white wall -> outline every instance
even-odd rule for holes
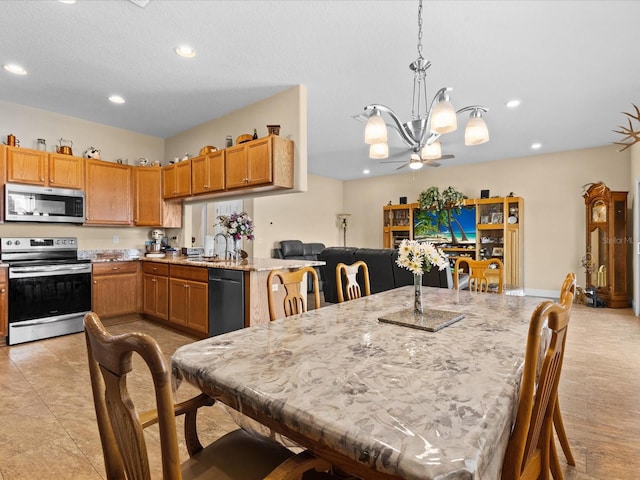
[[[580,261],[585,252],[585,211],[582,186],[590,182],[604,181],[611,190],[632,190],[630,178],[630,158],[627,152],[619,153],[613,145],[597,148],[453,167],[430,168],[426,167],[415,173],[344,182],[344,209],[351,214],[350,225],[354,245],[370,247],[382,247],[382,207],[390,201],[397,205],[400,196],[407,196],[409,203],[416,202],[420,192],[431,186],[438,186],[441,190],[451,185],[472,198],[480,197],[480,189],[490,189],[490,196],[506,196],[511,192],[524,198],[524,246],[525,290],[530,293],[542,294],[558,291],[561,283],[568,272],[572,271],[577,274],[579,284],[584,285],[584,274]]]
[[[343,212],[343,182],[336,180],[314,175],[308,175],[308,192],[284,195],[254,198],[253,203],[255,226],[254,256],[259,257],[271,257],[271,250],[277,247],[281,240],[297,239],[306,242],[319,242],[329,246],[342,245],[341,228],[335,215]],[[351,239],[351,228],[347,235]]]

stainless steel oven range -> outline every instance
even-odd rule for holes
[[[77,259],[77,241],[76,237],[50,238],[34,238],[12,237],[0,239],[0,259],[9,265],[8,272],[8,344],[13,345],[30,341],[83,331],[83,317],[91,308],[91,265],[90,260]]]

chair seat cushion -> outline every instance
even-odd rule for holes
[[[202,451],[190,458],[182,464],[183,479],[187,480],[216,478],[222,480],[253,479],[261,479],[283,462],[294,455],[291,451],[276,442],[244,430],[239,429],[225,435],[206,447]]]
[[[280,464],[295,455],[292,451],[270,439],[242,429],[238,429],[227,434],[206,447],[202,451],[185,461],[182,465],[183,480],[202,480],[206,479],[229,480],[259,480],[265,477]],[[331,478],[328,474],[312,470],[304,474],[304,479],[314,480]]]

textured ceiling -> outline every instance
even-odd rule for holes
[[[417,0],[371,1],[222,1],[179,1],[153,0],[143,9],[126,0],[79,0],[73,6],[54,1],[3,1],[0,9],[0,63],[20,63],[30,74],[21,78],[0,70],[0,99],[161,137],[167,137],[298,84],[306,85],[308,92],[308,150],[309,172],[339,179],[361,178],[363,168],[370,168],[372,176],[395,173],[396,166],[370,160],[363,139],[364,125],[352,119],[367,103],[384,103],[409,121],[413,77],[407,65],[417,57]],[[605,145],[621,138],[611,130],[626,122],[622,113],[640,102],[640,64],[636,52],[640,1],[425,1],[423,55],[433,63],[427,78],[430,96],[443,86],[453,87],[452,100],[457,109],[470,104],[483,104],[491,110],[486,116],[492,141],[476,147],[463,146],[463,128],[442,138],[444,153],[457,155],[455,159],[443,161],[443,166],[510,158]],[[172,49],[183,42],[192,45],[199,54],[193,59],[179,58]],[[115,107],[104,99],[114,92],[126,97],[127,104]],[[507,110],[503,103],[514,97],[523,100],[518,110]],[[391,138],[391,152],[404,151],[400,139]],[[537,153],[529,149],[532,142],[544,144]]]

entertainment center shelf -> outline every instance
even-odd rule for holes
[[[429,241],[439,246],[448,256],[452,265],[458,257],[470,257],[474,259],[500,258],[504,265],[504,284],[511,289],[523,289],[523,225],[524,203],[522,197],[495,197],[491,198],[466,199],[458,214],[452,210],[450,225],[443,225],[438,222],[438,217],[434,211],[421,211],[418,203],[395,205],[387,205],[383,207],[383,248],[397,248],[403,239]]]

